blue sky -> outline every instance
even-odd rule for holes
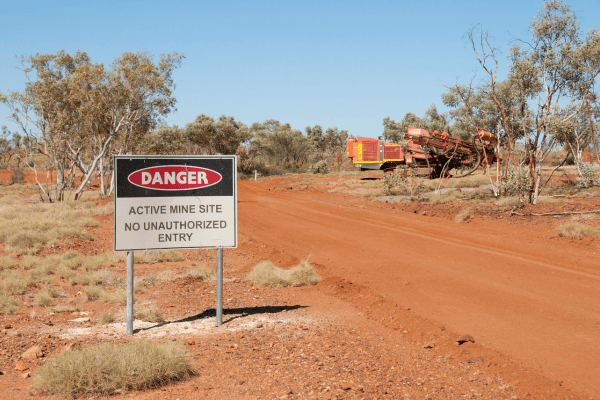
[[[409,111],[421,116],[433,102],[444,112],[440,97],[447,85],[469,82],[476,72],[477,79],[485,77],[463,36],[471,26],[480,23],[494,38],[494,44],[505,52],[500,55],[500,77],[507,73],[506,55],[512,37],[528,38],[527,28],[543,2],[526,0],[497,2],[475,1],[221,1],[113,1],[91,2],[0,0],[0,91],[23,89],[24,78],[15,55],[86,51],[93,61],[107,64],[126,51],[146,51],[155,55],[177,51],[187,56],[175,74],[177,110],[167,118],[167,124],[183,126],[202,113],[212,116],[230,115],[247,124],[274,119],[300,130],[317,124],[348,130],[352,135],[376,137],[382,133],[382,121],[386,116],[399,121]],[[600,1],[575,0],[570,3],[580,18],[582,31],[586,33],[591,28],[600,29]],[[0,107],[0,125],[14,126],[7,121],[7,109]]]

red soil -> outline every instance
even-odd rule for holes
[[[481,208],[467,223],[457,224],[453,218],[465,205],[390,204],[343,193],[329,193],[323,185],[293,186],[294,177],[238,182],[239,248],[225,251],[226,277],[239,279],[225,284],[225,327],[201,334],[191,330],[170,335],[183,343],[192,338],[198,345],[188,346],[200,375],[185,383],[134,395],[141,399],[250,398],[528,398],[600,398],[600,239],[579,240],[556,237],[556,227],[570,217],[508,217],[510,210]],[[29,383],[13,370],[19,354],[33,344],[45,343],[48,355],[56,354],[70,339],[57,330],[71,328],[73,316],[53,315],[52,339],[45,336],[50,331],[25,309],[14,316],[2,315],[5,324],[12,326],[0,335],[0,346],[10,351],[0,351],[0,391],[8,398],[23,398]],[[197,325],[210,316],[214,303],[214,284],[180,279],[146,290],[139,299],[156,303],[170,322],[187,318]],[[258,288],[239,280],[262,258],[287,268],[307,259],[324,279],[314,287],[287,289]],[[74,248],[85,255],[112,251],[112,214],[97,217],[101,226],[89,229],[95,239],[93,243],[77,240],[42,250],[41,256]],[[215,251],[188,250],[182,263],[136,265],[136,277],[168,268],[180,274],[197,264],[214,264]],[[600,197],[527,208],[521,212],[600,209]],[[258,318],[279,318],[283,315],[294,320],[283,323],[265,319],[265,328],[235,328],[237,323]],[[81,300],[82,307],[93,319],[86,325],[94,329],[93,317],[106,309],[105,304]],[[80,342],[125,341],[124,332],[114,336],[80,336]],[[475,343],[456,344],[456,339],[465,332],[475,337]],[[65,292],[76,298],[81,288],[65,286]],[[124,276],[125,266],[121,263],[111,268]],[[30,363],[34,374],[40,361]]]

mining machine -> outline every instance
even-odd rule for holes
[[[457,177],[466,176],[474,172],[482,165],[490,165],[497,160],[494,145],[495,136],[491,133],[481,130],[469,141],[463,140],[456,137],[450,137],[448,133],[435,131],[431,133],[424,129],[419,128],[409,128],[402,138],[406,141],[402,144],[395,144],[372,138],[362,137],[352,138],[347,141],[347,157],[352,159],[353,165],[362,171],[373,170],[381,170],[388,172],[400,168],[408,168],[413,167],[415,175],[425,176],[431,178],[436,178],[446,174],[453,169],[458,172],[452,176]]]

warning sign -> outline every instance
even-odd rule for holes
[[[115,201],[115,234],[114,247],[115,251],[188,248],[228,248],[237,247],[237,156],[116,156],[114,161],[116,174]]]

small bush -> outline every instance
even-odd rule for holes
[[[48,293],[44,292],[40,292],[35,295],[35,303],[39,305],[39,306],[46,307],[50,306],[52,301],[52,298]]]
[[[156,278],[157,278],[159,282],[164,282],[171,281],[175,280],[178,276],[174,271],[170,270],[164,270],[159,273]]]
[[[81,231],[79,227],[92,224],[89,218],[102,212],[101,208],[95,209],[94,203],[87,201],[75,202],[65,201],[52,204],[46,203],[33,203],[16,196],[5,196],[0,201],[5,207],[0,208],[0,241],[10,245],[8,250],[20,254],[35,254],[40,246],[46,244],[52,244],[65,237],[75,237],[93,241],[93,237],[89,233]]]
[[[101,301],[109,303],[116,303],[125,306],[127,303],[127,294],[125,290],[120,289],[113,291],[104,291],[100,297]]]
[[[0,312],[3,311],[9,313],[11,313],[17,310],[18,308],[17,304],[17,300],[13,297],[3,292],[0,292]]]
[[[84,289],[84,293],[88,301],[93,301],[97,300],[103,295],[104,291],[102,287],[96,286],[89,286]]]
[[[576,178],[579,182],[579,186],[582,188],[587,188],[591,187],[595,185],[600,187],[600,171],[596,169],[592,163],[584,162],[580,164],[580,168],[583,178]]]
[[[93,273],[88,273],[78,274],[76,273],[75,275],[70,278],[70,284],[74,286],[75,285],[80,285],[84,286],[91,285],[95,285],[99,283],[100,282],[100,278],[97,274]]]
[[[35,303],[43,307],[48,307],[51,305],[52,299],[56,298],[57,296],[56,289],[52,286],[48,287],[43,291],[36,294],[34,299]]]
[[[249,281],[263,285],[281,288],[284,287],[308,285],[312,285],[318,283],[321,279],[307,261],[303,262],[289,270],[285,270],[274,265],[269,261],[260,261],[244,279],[245,281]]]
[[[532,184],[531,177],[528,170],[522,166],[517,166],[511,165],[508,170],[507,180],[504,187],[506,189],[506,193],[510,195],[516,195],[522,197],[528,195],[532,188]]]
[[[148,307],[134,307],[134,318],[147,322],[156,323],[160,323],[165,322],[161,314],[160,309],[155,305]]]
[[[396,169],[391,172],[385,173],[382,179],[383,191],[385,195],[393,195],[401,193],[412,196],[421,193],[426,186],[425,183],[425,178],[417,175],[415,168],[404,168],[400,169]]]
[[[309,172],[311,172],[315,174],[327,174],[329,171],[329,167],[327,161],[323,160],[321,160],[316,163],[309,166],[308,171]]]
[[[115,315],[112,312],[108,311],[109,312],[104,312],[100,314],[99,319],[99,323],[105,325],[105,324],[109,324],[115,321],[116,319]]]
[[[24,175],[23,168],[12,168],[12,173],[10,176],[10,180],[14,183],[18,184],[22,184],[24,181]]]
[[[18,265],[18,263],[12,257],[4,256],[0,256],[0,270],[9,269],[14,267]]]
[[[464,209],[456,215],[455,220],[458,223],[462,223],[468,221],[473,213],[473,209],[469,207],[469,208]]]
[[[113,272],[109,271],[99,271],[97,274],[98,282],[96,283],[105,287],[124,287],[125,285],[124,279],[119,275]]]
[[[81,310],[81,306],[77,305],[59,305],[57,306],[49,308],[51,312],[56,313],[65,313],[69,312],[80,311]]]
[[[195,374],[192,363],[181,345],[171,341],[159,344],[143,341],[134,341],[126,344],[117,346],[106,344],[67,351],[42,365],[33,382],[32,388],[72,398],[85,394],[108,395],[125,391],[153,389],[175,381],[185,380]]]
[[[579,222],[573,221],[568,222],[564,223],[558,227],[558,235],[562,237],[566,237],[577,238],[583,236],[585,237],[590,236],[594,236],[598,235],[598,230],[593,227],[584,224]]]
[[[22,294],[26,292],[27,286],[34,283],[27,279],[22,277],[20,272],[15,270],[5,270],[0,273],[0,290],[10,294]]]

